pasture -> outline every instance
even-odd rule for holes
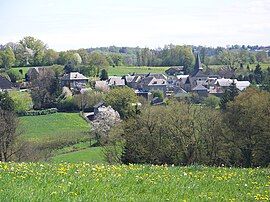
[[[139,67],[132,66],[134,67],[121,66],[117,66],[119,67],[110,67],[108,70],[109,77],[110,76],[121,76],[134,73],[142,74],[153,73],[161,73],[165,74],[165,71],[170,67],[147,67],[143,66]]]
[[[52,164],[40,163],[2,163],[0,165],[0,200],[3,201],[111,201],[256,201],[269,201],[270,189],[270,170],[261,168],[255,169],[225,168],[195,166],[187,167],[176,167],[141,165],[106,165],[98,164],[96,165],[84,163],[75,164],[69,163]]]
[[[90,128],[89,124],[77,113],[55,113],[53,114],[44,115],[36,116],[27,116],[19,117],[20,126],[19,129],[22,134],[22,138],[23,138],[29,141],[40,142],[56,141],[59,139],[71,139],[73,138],[77,140],[81,138],[81,139],[85,139],[85,133],[89,132]]]

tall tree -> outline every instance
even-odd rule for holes
[[[227,125],[231,132],[226,135],[228,141],[232,142],[241,155],[240,164],[245,167],[258,166],[265,166],[269,165],[270,161],[270,129],[269,125],[270,121],[270,94],[267,92],[262,92],[256,89],[252,88],[248,88],[245,92],[241,93],[234,101],[229,103],[224,117],[224,121]]]
[[[3,68],[8,69],[12,66],[14,65],[15,61],[15,56],[13,50],[9,47],[8,46],[5,50],[1,51],[0,52],[0,64]]]
[[[105,101],[106,105],[110,106],[120,114],[120,117],[126,119],[136,114],[136,106],[135,108],[134,104],[136,105],[138,101],[138,99],[133,89],[126,87],[122,88],[116,88],[112,89],[109,93],[106,94]]]
[[[102,69],[101,71],[100,80],[104,80],[103,81],[108,79],[109,78],[108,75],[108,71],[107,73],[106,69]]]
[[[46,45],[40,40],[30,36],[26,36],[28,37],[24,37],[19,43],[24,47],[25,51],[29,52],[32,57],[33,57],[30,63],[32,65],[42,65],[43,58],[44,56],[44,52],[46,48]]]
[[[238,97],[239,91],[236,86],[235,80],[234,79],[231,85],[230,85],[228,89],[227,88],[221,98],[220,103],[220,107],[222,110],[226,110],[227,106],[227,103],[234,100],[237,95]]]

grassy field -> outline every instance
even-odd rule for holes
[[[105,163],[105,159],[103,158],[103,154],[101,148],[102,147],[87,147],[89,148],[78,149],[80,150],[65,153],[56,155],[55,156],[51,158],[50,162],[57,163],[65,162],[72,163],[76,163],[85,162],[94,164],[99,163]],[[73,145],[72,147],[74,147]]]
[[[59,138],[67,137],[67,138],[72,136],[77,135],[81,133],[88,132],[90,128],[87,122],[77,113],[56,113],[54,114],[43,115],[37,116],[25,116],[19,118],[20,124],[20,129],[22,132],[22,137],[28,140],[42,142]]]
[[[166,70],[169,68],[167,67],[129,67],[121,66],[119,67],[110,67],[108,71],[108,74],[111,76],[121,76],[134,73],[165,73],[165,69]]]
[[[191,167],[141,166],[143,165],[103,165],[101,164],[93,165],[85,163],[75,164],[64,163],[60,164],[28,163],[0,163],[0,200],[3,201],[256,201],[269,201],[270,189],[270,169],[257,169],[213,168],[195,166]]]
[[[225,66],[223,65],[209,65],[210,68],[215,69],[219,69]],[[262,69],[266,69],[265,70],[269,67],[270,67],[270,64],[261,63],[260,65]],[[255,68],[257,64],[253,64],[249,65],[250,67],[250,69],[255,69]],[[244,65],[245,70],[246,69],[246,65]]]
[[[120,66],[118,67],[109,67],[108,74],[111,76],[121,76],[134,73],[165,73],[165,70],[169,68],[167,67],[132,67]],[[15,71],[19,71],[21,68],[23,71],[23,75],[25,75],[30,67],[14,67],[13,70]],[[49,65],[48,68],[50,67]]]

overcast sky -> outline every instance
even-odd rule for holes
[[[223,46],[235,44],[266,45],[270,45],[270,0],[131,0],[20,0],[0,0],[0,44],[4,44],[11,41],[16,42],[25,36],[33,36],[42,40],[51,48],[58,50],[62,50],[106,46],[112,45],[121,46],[135,46],[155,48],[162,47],[166,44],[179,44],[215,46]]]

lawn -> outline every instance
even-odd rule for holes
[[[22,137],[26,139],[31,141],[42,142],[50,140],[56,140],[64,137],[69,138],[73,138],[71,137],[78,138],[75,136],[84,136],[81,134],[90,130],[89,124],[77,113],[55,113],[53,114],[44,115],[36,116],[24,116],[19,118],[20,124],[19,130],[22,131]]]
[[[134,73],[161,73],[165,74],[165,70],[166,70],[170,67],[132,67],[120,66],[118,67],[110,67],[108,71],[108,74],[111,76],[121,76]]]
[[[225,66],[226,65],[209,65],[210,68],[215,69],[219,69]],[[270,64],[262,63],[260,65],[262,69],[266,70],[269,66],[270,68]],[[250,67],[250,69],[255,69],[255,68],[257,64],[258,63],[249,65]],[[246,65],[244,65],[244,69],[246,69]],[[238,69],[240,69],[239,66]]]
[[[79,163],[80,164],[64,163],[57,164],[35,163],[0,163],[0,200],[3,201],[256,201],[269,201],[270,189],[270,170],[261,168],[255,169],[214,168],[198,166],[186,167],[177,167],[138,165],[110,165]]]
[[[65,153],[59,154],[53,157],[52,157],[50,161],[56,163],[66,162],[73,163],[77,163],[84,162],[96,164],[97,163],[105,163],[105,160],[102,152],[101,147],[88,147],[86,148],[79,148],[79,150]],[[90,143],[85,143],[88,144]],[[74,147],[73,145],[72,147]]]

